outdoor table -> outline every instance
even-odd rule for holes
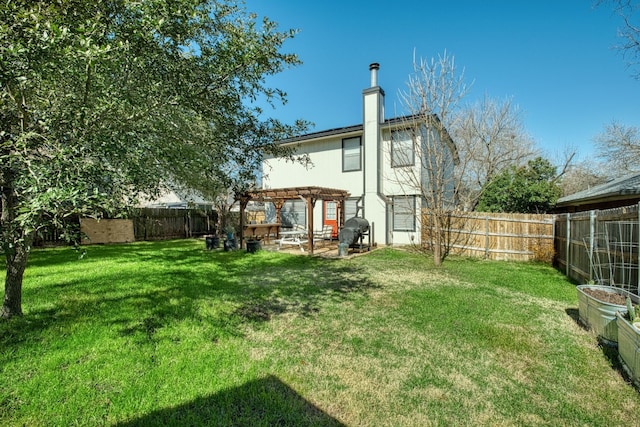
[[[269,243],[271,234],[277,237],[280,232],[280,228],[281,224],[277,223],[268,223],[264,224],[247,224],[244,226],[243,237],[247,238],[254,238],[257,236],[265,236],[265,240]]]
[[[280,231],[280,239],[278,240],[279,248],[280,250],[282,247],[282,245],[295,245],[299,246],[300,250],[304,252],[303,244],[308,242],[308,240],[303,238],[307,235],[307,232],[303,230],[293,230],[289,231]]]

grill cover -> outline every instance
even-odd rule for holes
[[[369,229],[369,224],[367,220],[363,218],[357,217],[353,217],[346,221],[343,228],[339,231],[338,239],[341,243],[345,243],[349,245],[355,245],[362,234],[366,233]]]
[[[353,217],[345,221],[344,228],[352,228],[356,229],[361,233],[366,233],[369,229],[369,223],[366,219],[359,217]]]

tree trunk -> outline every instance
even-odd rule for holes
[[[5,318],[9,318],[22,315],[22,286],[24,273],[27,263],[30,243],[22,241],[16,244],[12,250],[7,253],[6,258],[6,265],[5,294],[2,309],[0,313],[0,317]]]
[[[434,262],[435,266],[441,266],[443,259],[442,245],[443,243],[443,230],[441,226],[441,215],[439,211],[435,211],[435,243],[433,248],[433,252]]]
[[[17,211],[17,196],[13,186],[15,175],[11,169],[0,170],[0,182],[2,183],[0,195],[0,207],[2,208],[0,216],[0,229],[2,233],[0,237],[6,260],[5,291],[3,304],[0,314],[0,318],[9,318],[22,315],[22,289],[23,277],[27,262],[29,251],[33,238],[33,233],[25,233],[21,227],[16,223]]]

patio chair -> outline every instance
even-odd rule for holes
[[[315,231],[313,237],[314,243],[318,241],[323,243],[323,245],[325,244],[327,240],[331,242],[333,229],[331,225],[324,225],[322,229],[323,230],[319,230]]]
[[[278,243],[278,249],[281,249],[283,245],[298,245],[300,249],[303,253],[304,251],[303,245],[309,242],[306,237],[306,228],[303,226],[298,224],[294,224],[293,229],[290,231],[281,232],[281,238],[275,241]],[[291,234],[293,232],[297,233]]]

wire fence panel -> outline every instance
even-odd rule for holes
[[[591,282],[619,287],[637,294],[640,279],[638,269],[640,225],[639,221],[640,211],[639,204],[620,208],[554,215],[539,215],[451,212],[445,222],[445,249],[451,254],[480,257],[499,260],[537,260],[552,263],[576,283],[586,283]],[[434,239],[434,215],[425,208],[422,215],[422,245],[430,250]]]
[[[628,207],[558,215],[555,223],[556,243],[556,265],[570,278],[579,283],[591,282],[619,287],[634,293],[638,292],[638,246],[640,230],[638,219],[639,212],[638,205]]]

